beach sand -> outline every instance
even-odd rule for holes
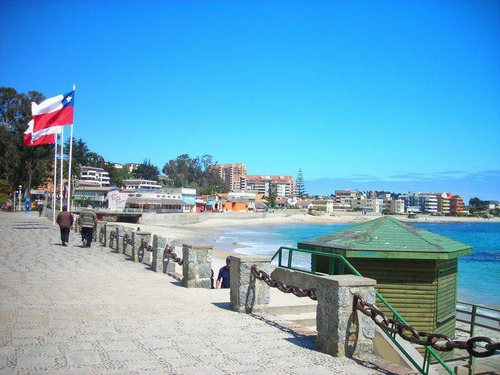
[[[257,226],[255,227],[274,225],[299,224],[329,224],[352,223],[361,223],[381,217],[381,215],[356,213],[337,213],[333,216],[328,215],[314,216],[302,213],[286,216],[276,216],[268,215],[264,218],[245,218],[240,215],[236,218],[218,218],[206,220],[193,224],[173,224],[168,222],[152,224],[142,223],[138,224],[124,223],[118,223],[125,227],[134,229],[139,228],[144,231],[171,239],[176,244],[176,251],[180,256],[182,252],[181,244],[206,244],[213,247],[213,268],[215,272],[225,264],[225,258],[229,255],[235,254],[234,250],[239,247],[237,243],[229,244],[224,244],[216,241],[233,229]],[[405,215],[393,215],[399,220],[410,223],[423,222],[429,223],[436,222],[458,222],[462,223],[483,222],[500,222],[500,218],[487,219],[468,217],[456,217],[421,215],[415,219],[410,219]],[[199,214],[183,214],[187,215],[201,215]]]

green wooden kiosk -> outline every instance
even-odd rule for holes
[[[470,254],[473,249],[468,245],[400,221],[387,216],[343,229],[333,233],[298,243],[298,248],[343,255],[363,276],[377,280],[376,289],[398,312],[406,321],[420,331],[440,333],[455,338],[458,257]],[[317,271],[328,273],[328,260],[324,257],[317,257],[316,263]],[[439,354],[444,358],[448,358],[449,354]]]

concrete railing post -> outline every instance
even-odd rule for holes
[[[211,266],[212,262],[212,247],[208,245],[193,245],[183,244],[183,275],[182,282],[185,287],[205,288],[210,289],[212,285],[211,282],[211,276],[212,270]]]
[[[271,259],[263,257],[255,257],[231,256],[230,285],[230,298],[231,308],[236,311],[249,313],[267,311],[270,298],[270,291],[268,285],[252,276],[251,268],[254,264],[259,269],[269,274],[271,267]]]
[[[125,239],[125,237],[127,234],[129,238],[132,239],[132,231],[130,230],[126,230],[124,227],[124,230],[122,240],[122,253],[128,256],[131,256],[132,254],[132,245],[128,243]]]
[[[355,354],[373,353],[373,345],[372,341],[375,335],[375,324],[371,319],[360,312],[353,310],[353,297],[356,292],[360,293],[367,302],[374,303],[375,299],[375,280],[353,275],[332,276],[318,277],[316,292],[318,300],[317,319],[317,332],[316,345],[318,349],[334,356],[342,356],[351,357]]]
[[[293,285],[305,289],[315,288],[318,303],[317,310],[317,330],[316,347],[320,350],[334,356],[342,356],[351,357],[355,354],[373,353],[373,340],[375,336],[375,325],[371,318],[364,315],[360,312],[353,310],[354,293],[360,293],[364,300],[370,303],[374,303],[376,281],[372,279],[351,275],[319,276],[281,268],[276,268],[271,275],[273,279],[288,285]]]
[[[153,245],[152,243],[153,250],[151,266],[154,272],[171,273],[175,272],[175,264],[169,256],[164,259],[164,251],[167,244],[172,243],[171,240],[161,236],[154,235],[153,238]]]
[[[104,244],[107,248],[108,247],[112,248],[111,237],[111,232],[114,232],[116,229],[117,225],[114,223],[106,223],[104,227]],[[113,241],[114,243],[114,238]]]
[[[149,232],[136,231],[132,231],[132,252],[131,257],[134,262],[138,262],[139,261],[138,256],[138,251],[141,245],[141,241],[143,240],[147,242],[149,245],[151,238],[151,233]]]
[[[93,240],[94,242],[98,242],[102,245],[106,246],[105,235],[105,226],[107,223],[107,221],[98,221],[94,231]]]

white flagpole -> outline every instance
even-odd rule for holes
[[[53,187],[52,203],[53,219],[53,225],[55,225],[55,221],[56,217],[55,213],[56,211],[56,202],[57,182],[57,160],[58,140],[58,134],[55,135],[54,154],[54,166]]]
[[[63,156],[64,140],[63,136],[64,132],[63,130],[64,128],[62,126],[61,131],[61,137],[60,156],[60,198],[59,200],[60,204],[59,211],[62,211],[63,199]]]
[[[67,202],[68,212],[71,212],[71,193],[72,189],[71,180],[72,157],[73,139],[73,124],[71,124],[70,136],[69,155],[68,177],[68,193]],[[76,86],[74,83],[73,85],[73,94],[74,94],[76,90]]]

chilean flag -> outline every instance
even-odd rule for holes
[[[33,130],[34,124],[34,120],[31,120],[28,124],[28,129],[24,132],[23,145],[26,146],[34,146],[46,144],[55,144],[56,140],[56,134],[61,133],[62,129],[62,126],[54,126],[49,128],[43,129],[39,131],[34,133]]]
[[[39,104],[32,102],[32,118],[34,122],[33,133],[36,133],[40,131],[51,127],[69,125],[73,124],[74,102],[74,90],[69,93],[64,95],[63,94],[47,99]]]

